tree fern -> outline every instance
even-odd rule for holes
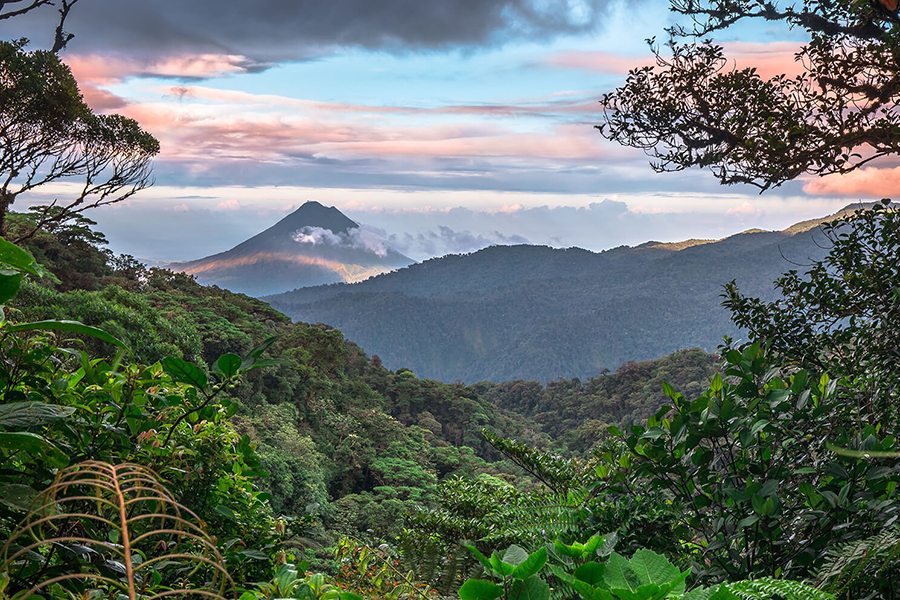
[[[755,579],[725,584],[725,587],[741,600],[835,600],[833,595],[803,583],[795,581],[770,578]]]
[[[889,568],[896,567],[900,558],[900,527],[892,527],[876,535],[851,543],[841,545],[830,552],[830,556],[814,578],[815,586],[831,591],[838,597],[852,587],[862,583],[868,589],[878,589],[879,576]]]
[[[0,577],[8,581],[5,593],[26,598],[34,594],[57,596],[63,591],[77,595],[91,594],[95,598],[103,597],[151,600],[156,598],[198,596],[224,600],[224,595],[235,596],[235,588],[213,540],[205,531],[196,515],[176,501],[151,470],[134,464],[111,465],[107,463],[87,461],[60,471],[53,483],[34,499],[26,516],[12,533],[0,552]]]

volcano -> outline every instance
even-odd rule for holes
[[[197,260],[170,264],[169,269],[193,274],[202,285],[213,285],[254,296],[274,294],[298,288],[339,282],[354,283],[376,275],[407,266],[415,262],[389,247],[384,239],[365,230],[334,207],[326,207],[316,201],[309,201],[271,227],[239,244],[230,250]]]

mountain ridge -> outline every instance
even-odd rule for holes
[[[380,357],[389,368],[408,367],[421,376],[446,381],[537,379],[545,382],[560,377],[590,377],[630,360],[650,360],[684,348],[698,347],[713,352],[724,336],[742,337],[719,302],[723,284],[736,279],[743,293],[770,299],[777,295],[772,282],[787,270],[822,258],[826,252],[816,240],[818,225],[858,206],[852,205],[830,217],[798,223],[781,231],[751,231],[704,243],[625,246],[597,253],[577,248],[559,249],[537,246],[495,246],[465,255],[451,255],[426,261],[360,283],[312,287],[263,298],[275,308],[297,320],[326,323],[338,328]]]

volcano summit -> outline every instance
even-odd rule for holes
[[[414,261],[394,250],[377,234],[364,230],[334,207],[326,207],[316,201],[309,201],[271,227],[227,251],[197,260],[167,265],[174,271],[182,271],[196,276],[198,282],[205,285],[213,285],[254,296],[273,294],[303,287],[342,282],[353,283],[412,264]]]

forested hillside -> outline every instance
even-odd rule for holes
[[[592,447],[602,424],[624,424],[652,414],[664,400],[660,393],[662,380],[698,387],[715,371],[714,358],[696,349],[650,363],[629,363],[613,373],[586,382],[558,380],[543,388],[537,381],[467,386],[419,378],[410,370],[391,371],[334,328],[293,322],[262,301],[215,287],[201,286],[190,276],[156,268],[146,269],[128,257],[116,257],[103,250],[104,237],[91,229],[92,222],[84,218],[51,234],[46,232],[25,243],[59,280],[25,281],[9,311],[18,320],[74,319],[113,334],[130,348],[129,360],[149,364],[173,355],[209,369],[225,353],[244,355],[270,336],[279,336],[267,350],[279,363],[248,374],[243,384],[230,393],[241,405],[231,422],[257,444],[261,467],[270,475],[259,483],[270,495],[274,512],[348,531],[378,530],[382,535],[396,533],[403,514],[432,499],[434,484],[448,476],[490,474],[512,482],[528,475],[497,452],[480,433],[484,429],[566,453],[582,454]],[[108,353],[109,346],[88,336],[76,342],[97,357]],[[522,386],[538,398],[526,406],[518,396]]]
[[[534,246],[496,246],[468,255],[443,256],[356,284],[305,288],[265,298],[274,307],[297,320],[332,324],[381,358],[391,368],[409,367],[419,375],[445,381],[506,381],[516,379],[552,380],[558,377],[587,378],[631,360],[651,360],[683,348],[698,347],[713,353],[725,335],[743,337],[721,305],[722,285],[735,279],[743,293],[770,299],[776,295],[772,282],[785,270],[821,259],[827,251],[815,221],[781,232],[750,232],[709,243],[680,245],[648,243],[635,248],[623,247],[599,253]]]

